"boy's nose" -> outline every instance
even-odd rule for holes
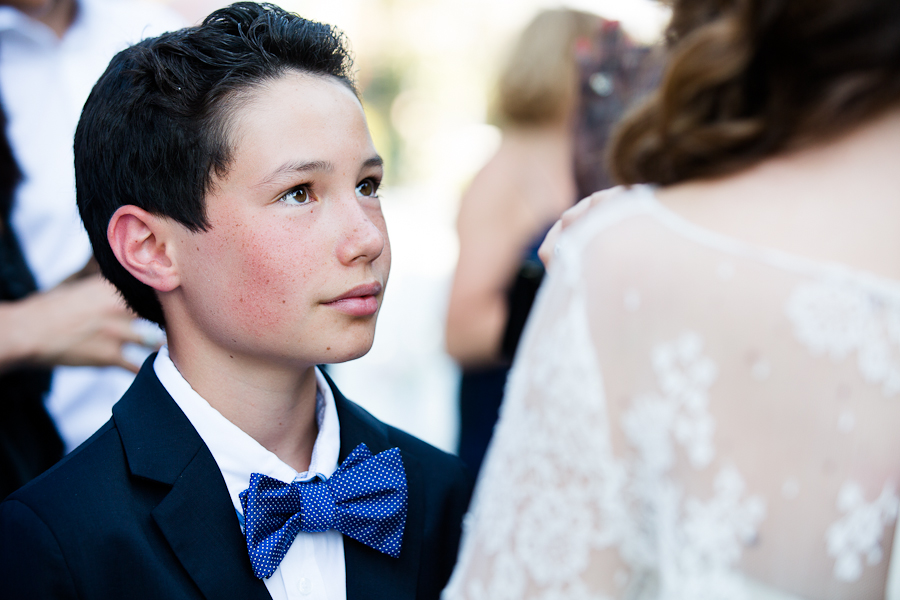
[[[341,233],[337,245],[337,256],[342,263],[348,265],[358,261],[371,262],[378,258],[385,249],[386,241],[386,232],[384,228],[384,222],[380,207],[364,207],[355,196],[342,203],[345,207],[340,216]]]

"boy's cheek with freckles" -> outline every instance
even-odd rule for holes
[[[317,259],[302,251],[304,246],[297,240],[303,235],[271,228],[270,235],[263,235],[239,224],[225,222],[215,226],[221,231],[221,236],[211,236],[198,246],[202,262],[209,275],[205,283],[200,272],[200,284],[213,287],[206,292],[209,298],[215,298],[219,308],[220,316],[250,331],[276,330],[286,323],[296,321],[299,311],[309,308],[310,300],[303,291],[316,288],[309,262]]]
[[[192,305],[203,330],[220,345],[243,353],[248,350],[275,360],[294,354],[302,346],[304,358],[317,362],[336,362],[357,358],[369,350],[374,339],[375,317],[362,319],[350,317],[323,304],[323,302],[357,284],[374,279],[386,285],[391,255],[387,238],[381,255],[366,269],[347,269],[339,264],[324,241],[302,243],[303,235],[295,232],[307,230],[307,237],[313,236],[315,223],[309,226],[286,222],[262,228],[246,227],[239,223],[218,221],[209,231],[196,235],[192,249],[195,254],[191,276]]]

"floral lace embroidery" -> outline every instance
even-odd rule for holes
[[[793,324],[796,337],[815,355],[828,355],[834,360],[841,360],[856,352],[858,368],[864,380],[871,384],[880,385],[884,395],[890,397],[900,393],[900,301],[890,295],[873,293],[863,285],[842,278],[833,277],[824,280],[804,282],[795,287],[786,305],[786,312]],[[862,489],[856,482],[848,481],[841,487],[836,504],[844,516],[830,526],[826,533],[828,554],[835,558],[833,574],[838,581],[853,582],[861,577],[865,564],[878,564],[882,559],[881,541],[884,528],[896,521],[899,501],[892,487],[886,485],[879,497],[871,503],[866,502]],[[845,433],[851,431],[855,422],[852,412],[844,411],[839,418],[838,429]]]
[[[712,389],[727,395],[736,366],[730,354],[719,367],[704,352],[702,336],[690,332],[652,348],[648,355],[656,381],[655,389],[622,388],[620,396],[607,398],[587,316],[596,308],[587,302],[584,281],[594,283],[584,249],[597,232],[642,211],[655,212],[654,205],[634,208],[634,203],[597,211],[594,221],[573,229],[558,257],[556,277],[563,286],[543,290],[570,294],[564,304],[557,296],[551,313],[539,300],[531,328],[541,336],[526,331],[522,352],[511,375],[502,417],[475,496],[470,525],[478,540],[467,534],[460,561],[444,599],[606,600],[610,597],[632,600],[753,600],[797,597],[744,577],[740,565],[747,545],[753,544],[768,509],[763,498],[748,488],[737,465],[729,465],[725,445],[716,450],[716,435],[729,435],[724,412],[717,433]],[[751,260],[808,278],[793,287],[782,309],[804,351],[836,360],[852,359],[863,379],[886,396],[900,394],[900,294],[858,274],[816,269],[753,251]],[[882,561],[884,533],[900,512],[900,501],[891,486],[869,503],[860,486],[850,480],[841,490],[837,502],[841,516],[831,525],[798,519],[803,528],[797,538],[811,534],[835,564],[823,561],[814,574],[817,582],[832,569],[836,580],[868,585],[866,565]],[[772,515],[806,505],[817,484],[786,461],[788,468],[771,491]],[[771,386],[777,395],[786,375],[779,351],[761,359],[762,348],[744,356],[750,369],[750,386]],[[655,319],[654,292],[640,289],[640,271],[628,271],[627,285],[614,300],[627,318],[647,308]],[[748,257],[742,244],[721,243],[721,237],[695,235],[696,230],[664,217],[659,221],[683,237],[728,254]],[[865,414],[854,407],[838,413],[834,433],[851,442],[863,429]],[[615,381],[646,386],[638,356],[629,356],[626,365],[640,374],[626,373]],[[764,554],[772,544],[788,543],[781,529],[760,540],[759,552]],[[736,270],[719,266],[719,280],[734,281]],[[634,340],[641,343],[643,331],[657,331],[652,320],[635,332]],[[617,291],[618,279],[603,280],[604,291]],[[759,397],[743,381],[740,396]],[[593,587],[595,581],[604,581],[606,597]],[[609,298],[590,298],[603,308]],[[797,348],[783,348],[786,356],[796,355]],[[829,505],[836,500],[819,496],[816,500]],[[728,411],[727,396],[719,408]]]
[[[759,524],[765,515],[765,502],[758,496],[744,498],[745,484],[734,467],[721,468],[714,482],[714,496],[705,502],[693,497],[682,498],[679,489],[666,475],[675,462],[673,440],[684,448],[692,466],[697,470],[709,467],[715,455],[712,439],[716,425],[708,411],[709,399],[707,391],[716,378],[716,365],[702,353],[703,343],[699,335],[689,331],[673,342],[658,345],[653,351],[652,360],[661,394],[651,393],[636,399],[632,407],[623,417],[623,429],[631,445],[638,450],[639,458],[634,468],[631,492],[643,504],[644,522],[655,523],[652,539],[643,540],[648,559],[643,569],[634,559],[630,561],[637,574],[631,586],[643,589],[662,586],[666,597],[692,599],[741,598],[742,579],[732,568],[740,558],[743,545],[754,539]],[[639,557],[641,552],[628,552],[629,540],[624,540],[623,556]],[[658,574],[647,571],[653,565],[663,565]],[[648,585],[648,578],[660,580]]]
[[[652,359],[662,397],[653,394],[636,400],[637,407],[632,416],[626,416],[625,429],[635,446],[641,446],[646,436],[662,440],[667,438],[666,432],[658,432],[662,435],[644,436],[641,432],[648,420],[671,430],[675,438],[686,450],[692,465],[698,469],[708,466],[715,456],[712,438],[715,428],[713,421],[707,410],[709,402],[707,390],[716,378],[716,366],[710,359],[701,355],[702,342],[699,336],[693,333],[684,333],[675,343],[661,344],[654,349]],[[654,461],[668,464],[672,460],[667,456],[661,456]],[[666,455],[671,455],[671,449],[663,447],[659,450]]]
[[[815,355],[828,355],[835,360],[845,359],[852,352],[857,352],[860,372],[867,382],[881,385],[884,394],[889,397],[900,393],[900,301],[883,294],[870,293],[864,286],[836,277],[801,283],[793,291],[786,305],[786,312],[793,324],[796,337]]]
[[[826,533],[828,553],[836,559],[834,567],[834,576],[837,580],[850,582],[858,580],[863,571],[863,557],[870,566],[881,562],[883,555],[881,541],[885,527],[895,522],[900,502],[892,486],[886,485],[877,499],[870,503],[866,502],[862,488],[856,482],[848,481],[842,487],[837,498],[837,506],[845,516],[830,526]]]
[[[609,445],[608,422],[602,383],[596,370],[582,303],[575,297],[564,317],[555,321],[534,353],[514,370],[500,422],[466,529],[478,529],[482,551],[492,560],[489,575],[466,582],[452,580],[445,597],[454,598],[464,584],[468,599],[494,599],[533,597],[543,600],[600,597],[579,579],[590,566],[591,552],[613,548],[630,568],[630,575],[616,578],[628,597],[652,596],[662,587],[667,598],[699,600],[742,599],[743,579],[734,567],[741,557],[743,545],[755,539],[757,528],[766,513],[763,499],[745,494],[745,483],[735,468],[721,468],[714,481],[711,498],[703,499],[684,495],[668,474],[675,461],[675,445],[681,445],[695,469],[708,469],[715,455],[713,443],[714,422],[708,411],[708,389],[716,378],[716,365],[704,355],[701,337],[687,332],[675,341],[657,346],[651,356],[660,392],[636,398],[622,419],[629,444],[638,451],[633,462],[616,458]],[[533,407],[522,403],[528,391],[538,391],[546,400]],[[570,419],[573,410],[582,418]],[[541,592],[533,596],[532,584]]]
[[[511,401],[505,404],[473,503],[476,509],[467,519],[465,530],[478,529],[483,550],[492,560],[490,574],[474,581],[451,581],[446,596],[454,598],[455,586],[464,585],[467,598],[522,599],[531,581],[542,590],[543,598],[597,598],[577,578],[589,565],[592,550],[617,543],[628,534],[628,521],[619,505],[624,471],[611,456],[607,436],[602,434],[606,423],[602,387],[582,310],[574,300],[566,317],[555,321],[536,353],[511,375],[508,391]],[[546,401],[536,406],[523,405],[527,389],[539,390]],[[584,418],[572,419],[572,414],[579,414]]]

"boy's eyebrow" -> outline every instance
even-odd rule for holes
[[[306,161],[304,162],[296,162],[286,163],[279,167],[259,181],[254,187],[261,187],[269,184],[281,177],[285,175],[290,174],[318,171],[330,172],[334,170],[334,166],[331,162],[325,161]],[[378,155],[371,157],[363,162],[363,168],[379,167],[383,166],[384,160]]]
[[[363,166],[364,168],[375,167],[381,167],[384,165],[384,161],[381,156],[376,155],[364,161]]]
[[[306,161],[304,162],[295,162],[285,163],[264,177],[257,183],[255,187],[261,187],[271,183],[284,175],[298,173],[317,171],[324,171],[328,172],[333,171],[334,167],[332,163],[325,161]]]

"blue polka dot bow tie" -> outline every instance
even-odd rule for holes
[[[407,483],[399,448],[390,449],[373,456],[365,444],[359,444],[329,479],[286,483],[255,472],[251,475],[249,488],[239,494],[243,509],[245,536],[254,573],[259,578],[268,578],[273,574],[299,532],[322,532],[333,529],[394,558],[399,556],[407,512]]]

